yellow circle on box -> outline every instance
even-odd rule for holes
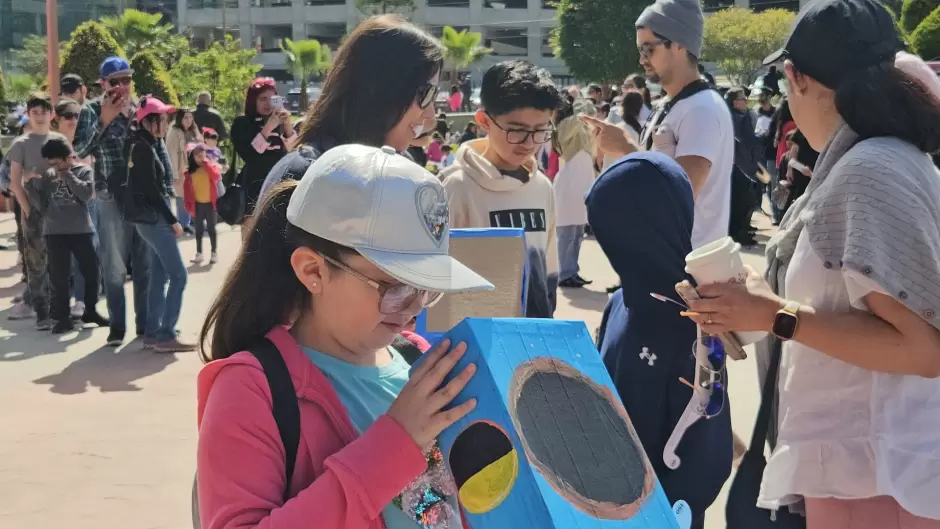
[[[514,449],[486,467],[471,477],[459,488],[458,495],[461,503],[466,510],[473,514],[481,514],[491,511],[507,498],[518,475],[518,460],[517,453]]]

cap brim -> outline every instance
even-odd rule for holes
[[[128,69],[126,70],[122,70],[114,72],[108,75],[105,79],[111,79],[117,77],[123,77],[130,76],[134,73],[134,69]]]
[[[494,285],[449,255],[405,254],[370,249],[356,248],[360,254],[392,277],[408,285],[425,290],[449,293],[488,290],[494,290]]]
[[[786,49],[782,48],[767,56],[763,61],[763,65],[768,66],[779,62],[785,58],[786,54]]]

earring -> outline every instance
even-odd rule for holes
[[[310,288],[316,288],[317,284],[316,282],[312,282],[310,286],[312,287]]]

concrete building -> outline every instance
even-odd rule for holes
[[[225,31],[240,39],[243,47],[254,47],[259,51],[258,60],[263,66],[262,74],[289,85],[294,79],[287,69],[279,46],[283,39],[315,39],[335,50],[344,34],[365,16],[356,8],[356,0],[177,0],[179,30],[192,34],[194,47],[202,46],[212,38],[220,38]],[[486,69],[498,62],[511,59],[523,59],[546,68],[562,83],[571,80],[562,61],[554,57],[548,41],[555,13],[546,0],[414,0],[415,9],[401,13],[439,38],[445,25],[483,33],[483,45],[494,49],[494,54],[467,68],[477,81]]]

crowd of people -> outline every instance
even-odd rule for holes
[[[228,128],[203,94],[194,110],[177,109],[149,95],[133,98],[130,66],[119,57],[101,64],[101,96],[88,100],[83,80],[66,74],[56,106],[40,94],[28,100],[28,131],[16,139],[5,159],[15,200],[27,290],[11,316],[37,319],[37,328],[69,333],[77,324],[110,326],[109,345],[124,344],[126,331],[125,278],[134,281],[135,331],[158,353],[199,349],[207,363],[198,378],[198,499],[203,528],[299,526],[316,519],[323,527],[461,528],[459,501],[434,439],[473,408],[475,401],[448,406],[475,373],[474,365],[449,378],[466,345],[443,342],[434,349],[412,330],[416,316],[446,293],[492,289],[494,285],[447,254],[450,228],[523,228],[528,252],[525,318],[553,318],[558,289],[590,285],[578,268],[581,243],[590,231],[620,279],[605,308],[597,346],[667,497],[688,502],[696,529],[731,473],[733,450],[729,403],[688,432],[679,450],[683,465],[669,469],[660,454],[685,410],[698,364],[688,350],[699,334],[766,331],[756,356],[761,380],[780,369],[769,459],[754,507],[800,514],[810,529],[940,529],[935,491],[940,489],[940,427],[935,410],[940,403],[940,175],[930,156],[940,152],[940,81],[921,59],[907,53],[889,12],[875,0],[813,0],[804,7],[784,48],[775,55],[754,109],[747,88],[718,89],[701,67],[704,18],[698,0],[655,0],[635,22],[642,71],[612,91],[599,85],[559,89],[547,71],[525,61],[503,61],[484,72],[472,122],[456,134],[436,106],[445,52],[437,40],[397,15],[374,16],[360,23],[338,48],[321,94],[296,132],[271,79],[259,78],[248,87],[243,113]],[[209,233],[209,264],[217,262],[217,200],[232,192],[244,193],[243,238],[236,262],[208,312],[197,345],[181,339],[176,331],[188,275],[177,241],[186,232],[196,236],[195,264],[204,262],[202,234]],[[767,192],[778,231],[767,244],[768,273],[749,270],[746,282],[700,286],[684,312],[654,298],[688,277],[684,259],[692,251],[730,236],[743,246],[755,243],[750,219]],[[282,446],[277,404],[286,392],[299,420],[296,447]],[[450,88],[450,109],[467,109],[469,78]],[[217,145],[229,139],[237,158],[226,161]],[[108,319],[95,310],[101,288],[107,300]],[[278,386],[271,370],[280,363],[286,374]],[[410,373],[416,350],[426,361]],[[240,160],[232,182],[222,176]],[[724,377],[723,363],[709,368]]]

